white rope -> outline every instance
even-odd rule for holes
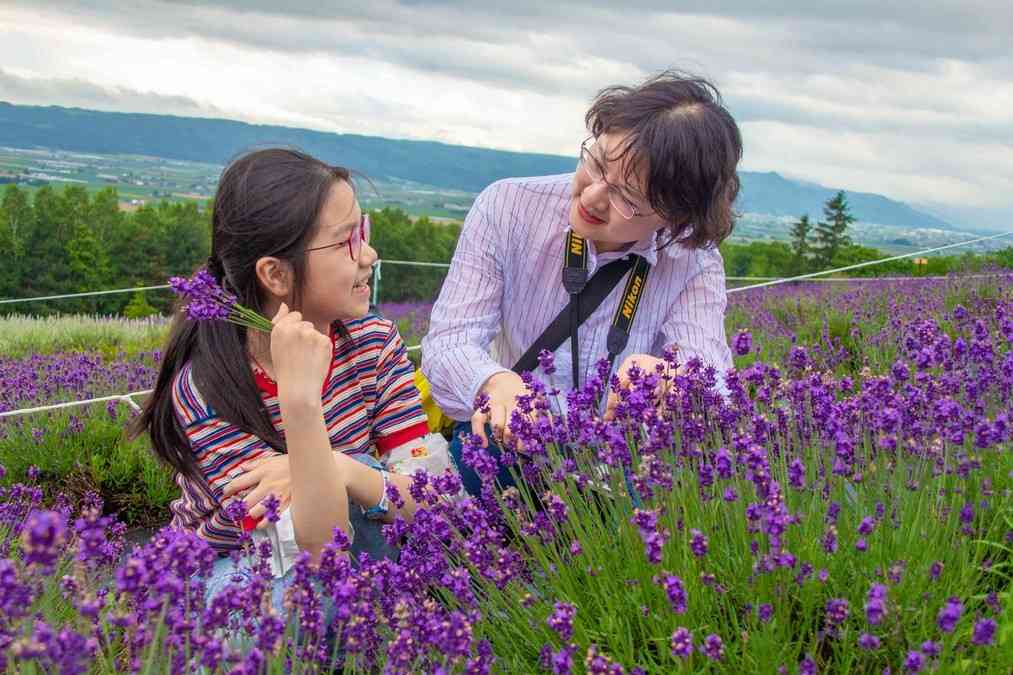
[[[85,292],[77,293],[25,298],[0,300],[0,304],[7,304],[25,302],[40,301],[90,296],[94,296],[125,293],[139,291],[166,289],[170,288],[169,284],[163,285],[149,286],[109,290]]]
[[[934,252],[1007,236],[1013,235],[1013,231],[986,236],[956,243],[876,260],[858,263],[834,269],[810,273],[788,278],[778,279],[726,290],[727,293],[739,292],[822,276],[884,263],[916,256],[925,255]],[[910,279],[918,279],[922,277],[910,277]],[[900,279],[907,279],[905,276]]]
[[[1013,232],[1006,232],[906,254],[860,263],[840,268],[787,278],[754,276],[725,276],[726,281],[763,281],[768,283],[736,288],[731,290],[738,291],[822,276],[881,263],[912,257],[997,238],[1008,236]],[[0,300],[0,305],[27,302],[52,300],[126,293],[140,291],[169,289],[168,284],[76,293],[35,297]],[[442,268],[450,268],[450,263],[425,262],[390,259],[379,259],[375,267],[379,268],[380,263],[387,264]],[[836,279],[815,279],[816,281],[833,282],[868,281],[870,278],[851,277]],[[905,280],[913,278],[928,279],[946,277],[880,277],[876,280]]]
[[[726,290],[727,294],[817,277],[902,259],[1011,235],[1011,231],[905,254],[855,264],[839,268],[800,275],[795,277],[775,279],[756,284]],[[124,400],[136,410],[141,410],[130,397],[150,393],[151,389],[123,395],[117,395],[5,412],[0,413],[0,418],[59,409],[112,400]],[[411,263],[410,261],[384,260],[385,263],[398,264],[414,264],[428,266],[450,267],[439,263]],[[76,295],[93,295],[105,293],[124,292],[137,289],[124,289],[117,291],[103,291],[65,296],[51,296],[52,298],[61,297],[72,297]],[[895,280],[909,280],[923,279],[927,277],[891,277]],[[406,351],[415,351],[421,349],[421,345],[408,346]],[[885,278],[866,278],[867,281],[881,281]],[[48,298],[32,298],[27,300],[40,300]],[[1000,275],[976,275],[979,276],[1004,276]],[[162,286],[149,288],[163,288],[167,286]],[[18,302],[9,300],[0,302]],[[944,279],[948,277],[935,277]]]
[[[426,262],[397,260],[383,258],[379,260],[384,264],[403,265],[408,265],[430,267],[449,268],[451,264],[447,263]]]
[[[125,402],[136,411],[140,413],[141,409],[132,397],[146,395],[152,393],[153,389],[148,389],[124,394],[119,394],[77,401],[67,402],[37,407],[0,412],[0,418],[24,415],[41,412],[45,412],[115,400],[120,400]],[[409,353],[421,349],[421,345],[413,345],[406,348]]]
[[[79,406],[88,405],[94,403],[112,401],[124,401],[138,412],[142,409],[132,400],[132,397],[150,394],[153,390],[141,390],[127,394],[120,394],[84,400],[68,402],[37,407],[3,412],[0,412],[0,418],[12,416],[16,416],[62,409]]]

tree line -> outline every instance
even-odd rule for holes
[[[195,202],[163,202],[145,204],[133,211],[122,211],[116,189],[106,188],[93,193],[81,186],[27,190],[12,184],[4,188],[0,205],[0,298],[23,298],[162,284],[172,275],[189,275],[208,258],[210,246],[210,211]],[[823,219],[813,224],[803,215],[793,228],[791,242],[723,243],[721,248],[728,276],[786,276],[887,257],[883,252],[853,244],[847,230],[853,221],[843,192],[826,202]],[[460,223],[438,223],[426,217],[413,218],[401,209],[387,208],[372,212],[373,243],[385,259],[446,263],[451,259],[460,231]],[[132,317],[169,312],[174,298],[166,291],[0,306],[0,312],[121,314]],[[381,302],[434,300],[445,274],[445,269],[390,265],[382,266]],[[997,264],[1013,268],[1013,247],[988,256],[965,255],[929,258],[921,273],[942,274],[970,265]],[[905,260],[854,271],[857,275],[911,274],[912,262]]]

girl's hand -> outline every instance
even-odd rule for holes
[[[237,495],[242,495],[249,516],[260,521],[257,525],[258,530],[264,528],[270,523],[264,516],[267,510],[262,501],[273,493],[279,500],[279,513],[289,506],[291,498],[291,476],[288,455],[277,455],[253,460],[241,465],[246,471],[228,484],[223,491],[223,501]]]
[[[319,405],[324,382],[328,374],[333,356],[333,346],[330,338],[318,331],[312,323],[303,320],[300,312],[289,311],[284,302],[272,320],[274,327],[271,333],[271,356],[279,391],[279,400]]]

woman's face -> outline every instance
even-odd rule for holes
[[[652,233],[666,226],[665,222],[653,211],[646,198],[645,166],[634,157],[628,155],[621,160],[615,158],[623,149],[626,135],[622,133],[606,133],[587,143],[573,180],[569,220],[574,231],[585,238],[594,241],[599,251],[619,250],[623,245],[650,237]],[[634,169],[628,180],[624,179],[627,165],[632,162]]]
[[[331,188],[320,213],[314,235],[307,245],[305,275],[303,282],[301,309],[305,320],[311,321],[320,326],[339,319],[344,320],[359,318],[368,313],[371,296],[370,282],[372,267],[378,257],[376,251],[368,244],[368,226],[366,232],[367,240],[363,241],[361,232],[363,213],[348,182],[336,181]]]

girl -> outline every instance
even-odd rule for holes
[[[242,570],[226,554],[239,548],[242,525],[226,515],[227,502],[244,495],[254,521],[265,513],[261,500],[274,493],[284,513],[277,529],[294,532],[294,545],[309,553],[314,564],[337,526],[350,537],[353,556],[364,550],[374,556],[391,554],[379,533],[380,521],[392,521],[396,513],[385,496],[388,483],[397,487],[404,501],[399,514],[409,519],[414,512],[409,477],[389,474],[373,455],[422,438],[428,430],[402,340],[393,324],[368,314],[370,297],[368,282],[377,253],[369,244],[369,220],[358,205],[347,168],[330,166],[299,151],[266,148],[234,160],[222,174],[213,205],[210,271],[245,306],[274,319],[270,335],[221,321],[194,322],[177,313],[154,391],[133,431],[149,433],[155,453],[175,470],[182,495],[172,506],[173,526],[194,531],[222,555],[208,584],[208,596]],[[275,568],[274,605],[278,607],[290,576],[285,566]]]

